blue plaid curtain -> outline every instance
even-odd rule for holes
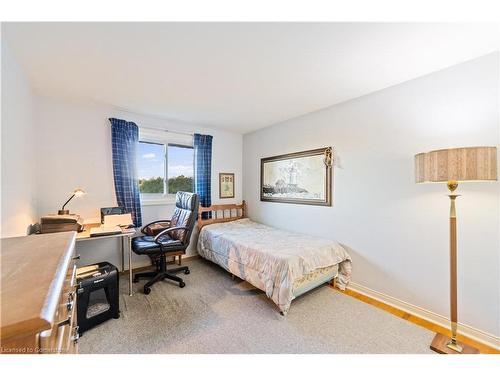
[[[211,206],[211,170],[212,148],[212,136],[208,135],[194,134],[194,147],[195,169],[195,192],[199,195],[201,206],[206,207]],[[205,218],[209,218],[211,217],[210,213],[204,213]]]
[[[118,206],[122,207],[126,213],[131,213],[133,222],[136,227],[140,227],[142,223],[139,189],[136,164],[136,158],[139,134],[137,125],[133,122],[129,122],[120,119],[110,118],[112,134],[112,147],[113,165],[115,189]]]

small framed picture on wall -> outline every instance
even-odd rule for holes
[[[233,198],[235,197],[234,192],[234,173],[219,173],[219,198]]]

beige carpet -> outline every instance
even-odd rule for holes
[[[134,285],[135,294],[131,297],[127,294],[127,279],[122,277],[120,288],[121,319],[108,321],[85,333],[80,340],[79,353],[430,353],[429,346],[434,333],[350,297],[336,292],[326,284],[296,299],[286,317],[280,315],[276,306],[260,291],[238,279],[232,280],[229,274],[216,265],[204,260],[195,260],[185,264],[190,265],[191,275],[180,275],[188,285],[182,289],[167,281],[154,285],[151,294],[147,296],[142,293],[143,281]]]

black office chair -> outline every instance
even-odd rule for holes
[[[132,249],[137,255],[149,255],[156,267],[156,271],[150,272],[138,273],[134,275],[134,282],[138,282],[140,277],[153,278],[144,285],[144,293],[149,294],[153,284],[166,278],[178,282],[181,288],[185,286],[184,280],[174,274],[182,271],[186,274],[190,273],[189,268],[185,266],[167,270],[166,259],[169,254],[185,252],[190,243],[190,239],[198,214],[199,198],[197,194],[185,192],[177,192],[176,197],[176,207],[171,220],[161,220],[150,223],[141,229],[144,236],[136,237],[132,239]],[[156,235],[147,235],[152,233],[152,228],[157,228],[162,225],[167,228],[162,230]]]

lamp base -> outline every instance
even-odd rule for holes
[[[454,349],[449,346],[450,342],[451,342],[451,338],[442,334],[438,333],[434,338],[429,348],[438,353],[443,354],[479,354],[479,350],[466,344],[457,341],[457,347],[461,348],[461,351],[457,351],[458,348]]]
[[[69,215],[69,210],[58,210],[58,215]]]

